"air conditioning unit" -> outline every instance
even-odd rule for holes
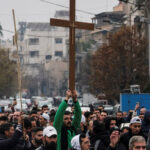
[[[140,91],[140,85],[130,85],[130,92],[133,94],[138,93],[139,95]]]

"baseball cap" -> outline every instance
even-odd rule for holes
[[[41,116],[49,122],[50,118],[48,114],[47,113],[43,113]]]
[[[57,133],[56,129],[52,126],[47,126],[43,131],[43,136],[51,137],[53,135],[57,135]]]
[[[141,124],[142,123],[141,119],[137,116],[135,117],[134,117],[130,120],[130,124],[136,123],[140,123]]]

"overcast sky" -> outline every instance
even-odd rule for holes
[[[60,7],[53,4],[49,4],[52,3],[53,3],[65,6],[69,6],[69,0],[0,0],[0,23],[5,31],[6,30],[14,31],[13,20],[12,13],[12,9],[14,9],[15,10],[16,22],[22,21],[31,22],[49,22],[50,18],[52,18],[54,15],[56,10],[67,10],[67,8]],[[118,4],[118,0],[76,0],[76,9],[88,12],[86,13],[82,13],[78,11],[76,12],[77,20],[80,21],[86,21],[91,22],[91,18],[95,15],[90,15],[89,13],[97,14],[106,11],[112,11],[112,8],[116,5]],[[4,39],[8,38],[12,38],[12,33],[11,33],[4,31],[3,30],[4,38],[3,36]],[[47,3],[47,2],[51,2],[49,3]],[[48,1],[46,2],[43,1]]]

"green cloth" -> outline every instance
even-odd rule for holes
[[[68,105],[64,99],[60,105],[56,113],[54,121],[54,126],[57,131],[57,150],[61,150],[61,130],[63,123],[63,119],[64,113]],[[81,109],[78,101],[72,105],[74,105],[74,117],[72,122],[72,126],[76,129],[75,130],[80,127],[81,115]],[[71,140],[75,135],[75,131],[72,135],[71,133],[68,129],[68,148],[71,148]]]

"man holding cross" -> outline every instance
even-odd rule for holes
[[[57,150],[69,150],[67,149],[71,148],[71,139],[77,134],[75,134],[77,129],[80,127],[81,115],[81,109],[78,101],[77,100],[77,94],[75,90],[72,94],[71,90],[67,90],[66,93],[66,97],[64,101],[63,100],[59,107],[55,116],[54,123],[55,124],[53,124],[57,131]],[[68,105],[68,101],[70,98],[71,96],[73,100],[74,112],[73,120],[72,121],[71,113],[69,111],[65,111]]]
[[[50,24],[54,26],[65,27],[69,27],[70,32],[69,37],[69,81],[69,89],[71,89],[66,92],[66,98],[60,105],[55,117],[54,123],[54,127],[56,128],[58,135],[57,146],[57,150],[68,150],[70,147],[71,149],[71,140],[74,135],[75,137],[75,132],[78,127],[80,126],[81,116],[81,109],[78,101],[77,100],[77,95],[75,89],[75,28],[81,29],[92,30],[94,29],[94,24],[88,23],[79,22],[75,21],[75,0],[70,0],[70,20],[52,19],[50,20]],[[64,110],[67,108],[68,104],[67,104],[70,97],[74,98],[73,99],[74,111],[74,117],[72,122],[71,114],[67,111]]]

